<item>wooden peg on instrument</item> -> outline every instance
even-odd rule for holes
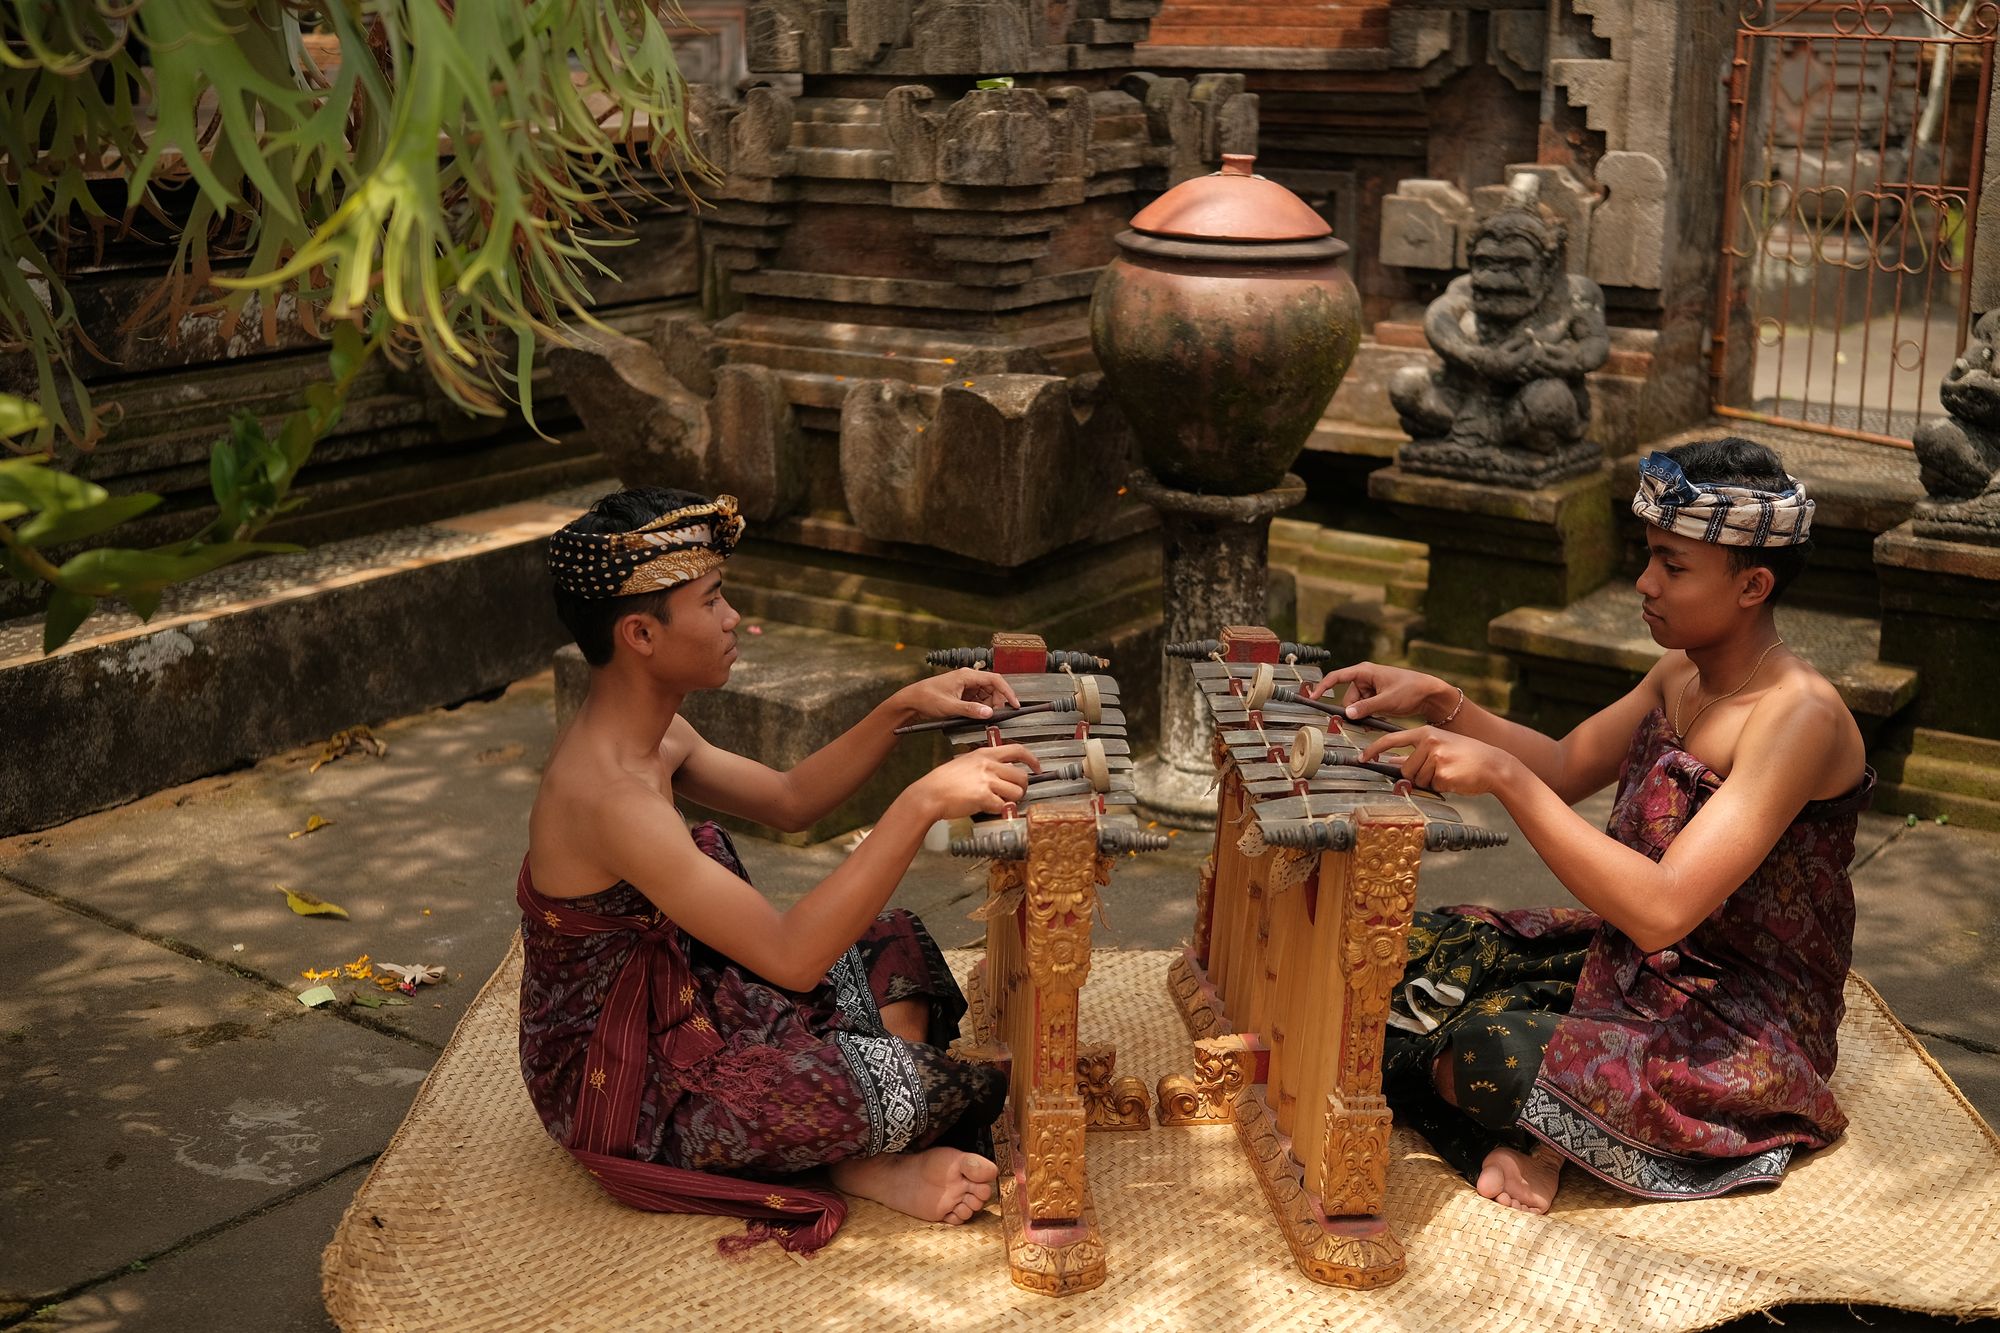
[[[1325,731],[1312,727],[1302,727],[1297,730],[1289,755],[1288,771],[1295,782],[1306,782],[1319,771],[1325,759]]]
[[[1275,669],[1269,662],[1258,662],[1255,667],[1244,696],[1246,708],[1251,712],[1258,712],[1273,698],[1275,686]]]
[[[1091,738],[1084,742],[1084,758],[1082,762],[1083,776],[1087,778],[1094,793],[1101,795],[1111,790],[1112,784],[1106,751],[1102,740]]]

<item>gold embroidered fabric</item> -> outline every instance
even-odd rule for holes
[[[560,587],[580,598],[603,599],[660,591],[694,580],[719,567],[735,547],[745,527],[735,496],[721,495],[713,501],[674,510],[633,531],[603,534],[560,529],[549,538],[548,566]]]

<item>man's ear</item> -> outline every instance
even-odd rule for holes
[[[631,651],[643,656],[650,656],[655,648],[657,623],[651,617],[639,612],[633,612],[619,618],[614,627],[614,639]]]
[[[1747,608],[1767,601],[1775,588],[1775,575],[1767,566],[1753,565],[1742,571],[1739,584],[1739,605]]]

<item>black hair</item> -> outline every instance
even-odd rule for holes
[[[1687,479],[1695,484],[1738,487],[1776,493],[1788,490],[1791,483],[1776,453],[1765,445],[1740,437],[1731,436],[1685,444],[1662,452],[1679,466]],[[1755,547],[1724,546],[1732,573],[1760,566],[1771,570],[1774,584],[1765,604],[1775,606],[1785,591],[1807,567],[1813,548],[1810,537],[1796,545]]]
[[[556,582],[553,587],[556,612],[591,666],[608,666],[613,656],[613,631],[619,619],[632,614],[645,614],[667,623],[669,589],[605,598],[582,598]],[[566,525],[564,530],[584,534],[607,534],[633,531],[674,510],[709,503],[709,497],[683,490],[657,487],[629,488],[603,496],[585,513]]]

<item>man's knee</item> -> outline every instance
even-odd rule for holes
[[[929,1034],[929,1008],[924,1002],[914,999],[905,999],[883,1005],[880,1010],[882,1023],[888,1033],[913,1044],[925,1044]]]

